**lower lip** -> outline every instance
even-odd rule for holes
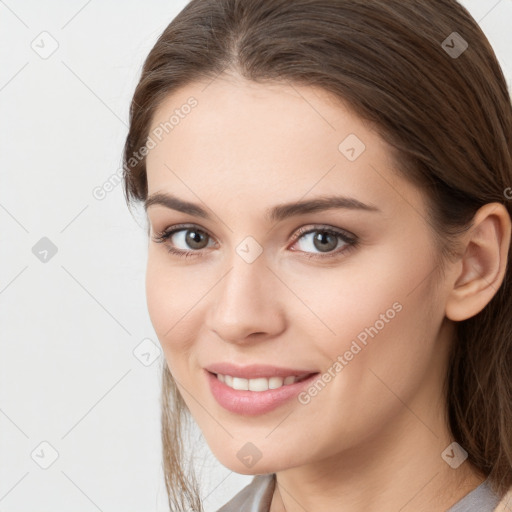
[[[266,413],[273,410],[299,394],[302,390],[311,384],[319,374],[316,373],[301,381],[278,388],[260,392],[245,390],[236,390],[228,386],[217,378],[215,374],[205,370],[206,374],[212,394],[220,405],[231,412],[242,415],[252,416]]]

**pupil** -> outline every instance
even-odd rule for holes
[[[316,248],[322,251],[327,251],[336,247],[337,241],[336,237],[329,233],[323,232],[319,232],[314,238],[314,243]],[[330,236],[331,242],[329,246],[329,241],[328,240]],[[318,244],[317,246],[317,242],[321,242]]]
[[[202,235],[197,231],[188,231],[187,234],[187,243],[193,247],[195,247],[195,245],[200,244]]]

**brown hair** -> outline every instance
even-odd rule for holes
[[[476,210],[488,202],[502,202],[511,216],[511,201],[506,202],[504,191],[512,185],[512,105],[504,76],[487,38],[469,12],[454,0],[192,0],[165,29],[146,59],[130,108],[130,126],[124,150],[125,193],[128,204],[146,199],[148,193],[145,159],[133,158],[146,143],[153,115],[161,102],[172,91],[200,79],[212,79],[227,69],[253,81],[290,83],[320,87],[348,104],[357,115],[373,123],[395,153],[398,173],[424,191],[429,205],[429,222],[440,253],[439,267],[442,271],[444,258],[454,258],[458,234],[469,228]],[[457,324],[445,386],[449,423],[454,439],[469,453],[469,461],[488,477],[494,490],[502,497],[512,484],[512,334],[511,247],[503,283],[487,306],[478,314]],[[195,477],[184,471],[182,421],[188,410],[164,362],[162,400],[162,441],[166,484],[171,510],[203,510]],[[455,31],[470,45],[460,56],[449,52],[455,47]]]

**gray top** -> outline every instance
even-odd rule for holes
[[[216,512],[267,512],[269,511],[275,485],[275,473],[269,474],[255,475],[252,481],[246,486],[228,502]],[[499,503],[500,499],[492,490],[487,479],[470,492],[449,509],[445,512],[493,512]]]

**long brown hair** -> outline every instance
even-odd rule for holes
[[[140,152],[147,142],[152,118],[161,101],[171,92],[197,80],[216,77],[227,68],[253,81],[290,83],[320,87],[342,99],[359,116],[374,123],[383,139],[389,143],[394,153],[399,174],[422,189],[429,203],[429,222],[441,256],[448,259],[456,253],[457,235],[469,228],[476,210],[488,202],[502,202],[512,216],[512,204],[505,191],[512,187],[512,106],[505,78],[490,43],[472,16],[456,0],[192,0],[165,29],[146,59],[130,108],[130,126],[124,149],[125,194],[128,205],[145,199],[148,191],[145,161]],[[445,389],[449,421],[454,439],[469,453],[469,461],[488,477],[493,488],[502,497],[512,484],[512,314],[511,271],[509,262],[502,285],[482,312],[457,324]],[[171,510],[203,510],[195,476],[185,472],[182,427],[189,412],[165,363],[163,364],[162,429],[164,471]]]

